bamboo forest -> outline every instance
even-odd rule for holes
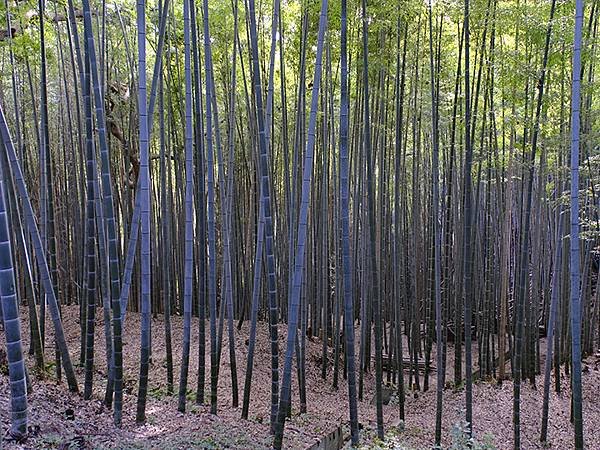
[[[0,449],[481,449],[600,449],[600,78],[600,0],[0,0],[0,359]]]

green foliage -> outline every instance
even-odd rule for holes
[[[169,393],[166,386],[153,386],[148,389],[148,396],[155,399],[159,400],[163,400],[169,397],[173,397],[175,393]],[[188,401],[193,401],[195,398],[195,391],[188,389],[186,392],[186,397]]]
[[[398,425],[394,427],[389,427],[386,432],[385,440],[381,441],[375,436],[370,436],[369,431],[364,429],[362,440],[370,443],[359,448],[366,450],[381,450],[386,449],[405,450],[409,450],[413,447],[407,446],[406,441],[410,441],[410,437],[423,437],[427,431],[417,426],[406,427],[404,422],[400,421]],[[486,433],[479,439],[475,436],[470,437],[468,431],[468,424],[463,421],[454,424],[450,432],[452,444],[448,447],[440,447],[449,450],[495,450],[494,437],[492,434]]]
[[[48,433],[50,434],[45,434],[40,437],[40,443],[43,448],[58,448],[58,447],[61,443],[63,439],[61,435],[53,433]]]
[[[451,431],[452,440],[452,444],[449,448],[449,450],[495,450],[496,448],[493,444],[493,436],[487,433],[483,435],[483,440],[479,441],[474,435],[472,436],[469,435],[469,424],[462,420],[461,422],[454,424]]]

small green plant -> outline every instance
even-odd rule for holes
[[[167,394],[166,390],[160,387],[151,387],[148,391],[148,396],[152,398],[159,400],[164,399]]]
[[[45,365],[44,370],[46,374],[47,375],[51,375],[54,373],[56,365],[55,361],[47,361]]]
[[[469,435],[469,423],[465,421],[463,421],[454,424],[451,431],[452,440],[452,444],[449,450],[495,450],[496,448],[493,443],[493,436],[488,433],[484,434],[482,441],[477,440],[474,435]]]
[[[463,390],[464,390],[465,386],[465,382],[463,381],[459,382],[461,383],[455,384],[453,386],[453,391],[455,392],[459,392]]]
[[[53,448],[57,447],[61,444],[62,440],[62,437],[58,434],[50,433],[52,434],[46,434],[40,437],[40,443],[42,448]]]
[[[195,447],[205,449],[207,450],[218,449],[219,447],[216,441],[211,437],[194,437],[189,439],[185,444],[192,445]]]
[[[195,391],[194,391],[191,389],[187,389],[186,392],[186,397],[187,401],[195,401],[196,395]]]

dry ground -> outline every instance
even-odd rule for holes
[[[166,389],[166,357],[162,318],[153,319],[153,363],[150,370],[150,388],[147,406],[147,423],[141,426],[135,424],[139,354],[139,315],[128,313],[125,329],[124,349],[125,381],[123,427],[119,430],[112,425],[112,413],[101,405],[106,373],[101,310],[99,316],[96,325],[96,368],[93,400],[85,401],[81,395],[69,393],[64,384],[57,384],[52,375],[40,380],[32,371],[33,391],[29,398],[31,435],[27,441],[19,445],[4,441],[4,448],[40,449],[45,448],[120,448],[144,448],[171,449],[210,448],[267,449],[271,443],[269,431],[270,389],[270,349],[266,324],[259,324],[249,420],[241,420],[241,407],[233,409],[231,398],[231,374],[226,347],[223,352],[219,382],[219,411],[217,416],[211,415],[207,407],[194,404],[197,368],[197,341],[193,340],[190,370],[188,413],[177,413],[177,397],[168,395]],[[322,345],[320,341],[307,339],[307,357],[306,364],[308,413],[299,415],[297,389],[294,389],[292,419],[287,421],[284,444],[286,448],[297,449],[307,448],[325,434],[347,421],[347,386],[341,377],[339,390],[332,389],[332,365],[327,380],[322,380],[320,363]],[[489,383],[479,383],[474,386],[474,432],[479,439],[486,435],[498,449],[512,448],[512,383],[506,381],[500,386]],[[390,431],[387,447],[430,448],[433,444],[435,417],[435,388],[427,392],[407,393],[405,430],[399,433],[389,425],[398,423],[397,405],[384,406],[385,423]],[[600,392],[600,359],[592,356],[585,362],[589,370],[584,375],[584,415],[586,448],[600,449],[600,414],[595,406]],[[549,448],[568,449],[572,447],[572,430],[569,420],[569,395],[568,386],[560,397],[552,393],[550,409]],[[524,382],[522,396],[522,440],[524,449],[544,448],[538,443],[542,391]],[[451,443],[450,429],[463,417],[464,392],[447,389],[444,393],[443,433],[445,446]],[[366,376],[364,401],[359,402],[359,419],[363,426],[362,442],[374,442],[375,409],[371,401],[374,394],[374,383],[371,376]],[[78,306],[63,308],[64,324],[73,361],[78,363],[79,355]],[[243,329],[235,331],[240,402],[242,398],[247,350],[248,325],[244,324]],[[3,373],[0,377],[0,420],[3,432],[10,426],[8,377]],[[181,317],[172,317],[173,343],[176,387],[178,382],[182,333]],[[286,334],[282,325],[279,329],[280,361],[282,365]],[[83,389],[83,368],[77,368],[78,379]],[[209,399],[210,383],[208,370],[205,399]],[[198,322],[194,319],[192,323],[193,336],[197,336]],[[448,353],[448,367],[452,367],[452,349]],[[74,411],[74,419],[66,420],[68,410]],[[47,345],[47,359],[52,357],[51,345]],[[430,386],[435,387],[435,376],[430,379]],[[28,366],[33,367],[33,360],[28,356]],[[25,330],[26,310],[22,310]],[[47,342],[54,342],[50,331]],[[293,386],[297,386],[294,371]],[[210,359],[207,347],[207,365]],[[330,347],[330,362],[333,355]]]

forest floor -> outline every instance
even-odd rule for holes
[[[247,351],[248,323],[235,332],[240,407],[233,408],[231,394],[231,372],[227,348],[227,332],[224,333],[224,346],[219,378],[218,415],[211,415],[208,407],[194,403],[197,380],[197,338],[192,340],[188,389],[188,407],[185,415],[177,411],[177,395],[167,394],[166,353],[162,317],[153,319],[153,362],[150,368],[146,424],[135,424],[139,362],[139,314],[128,313],[124,336],[124,399],[122,428],[113,427],[112,412],[102,405],[106,376],[102,313],[99,309],[96,330],[94,395],[92,400],[83,400],[82,395],[68,392],[65,384],[56,384],[53,364],[48,364],[49,377],[41,378],[30,369],[33,390],[29,397],[29,423],[32,431],[26,442],[19,444],[0,441],[0,449],[109,449],[173,449],[206,448],[269,449],[272,441],[269,430],[270,390],[270,348],[267,325],[262,322],[258,329],[249,420],[241,420],[241,406]],[[342,424],[347,424],[347,385],[341,376],[338,390],[332,389],[333,349],[329,347],[329,368],[327,381],[321,378],[322,342],[318,339],[307,339],[306,360],[307,394],[307,413],[299,414],[298,388],[294,389],[292,401],[292,417],[286,422],[284,446],[291,449],[306,449]],[[435,375],[430,376],[428,392],[406,391],[406,423],[399,424],[397,403],[393,401],[384,408],[386,442],[377,444],[375,429],[374,380],[370,374],[365,376],[364,401],[359,401],[359,420],[362,424],[361,439],[366,448],[429,448],[433,445],[435,422]],[[572,428],[569,422],[570,394],[564,377],[561,396],[551,391],[549,442],[545,448],[539,442],[543,378],[537,377],[538,389],[523,382],[521,415],[523,449],[543,448],[564,449],[572,448]],[[474,384],[474,433],[479,441],[488,441],[499,449],[512,449],[512,383],[506,380],[501,386],[487,381]],[[594,355],[585,361],[583,400],[586,448],[600,449],[600,412],[596,406],[600,389],[600,357]],[[452,442],[452,429],[464,416],[464,390],[445,389],[444,393],[443,444],[448,447]],[[74,364],[79,361],[80,336],[77,306],[63,307],[63,322]],[[182,336],[182,318],[174,315],[172,323],[175,390],[178,386]],[[10,419],[8,378],[5,371],[0,375],[0,421],[3,431],[8,430]],[[280,367],[282,366],[286,335],[285,326],[279,326]],[[210,398],[210,369],[206,367],[205,400]],[[452,379],[452,347],[448,351],[448,380]],[[82,391],[84,374],[82,367],[76,367],[77,375]],[[192,319],[193,336],[197,336],[198,320]],[[23,325],[27,323],[27,310],[22,308]],[[33,369],[33,359],[28,355],[27,366]],[[26,350],[28,346],[28,333],[23,333]],[[206,365],[211,361],[207,342]],[[54,341],[49,329],[47,344]],[[47,350],[48,361],[54,352]],[[294,369],[293,386],[297,386]]]

